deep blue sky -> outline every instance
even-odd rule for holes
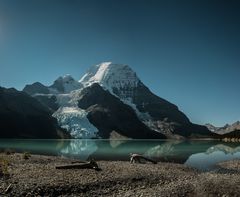
[[[177,105],[193,122],[200,123],[208,122],[219,125],[240,120],[240,90],[239,86],[240,66],[240,5],[239,1],[228,0],[224,1],[220,0],[177,1],[167,0],[163,1],[157,0],[81,0],[0,0],[0,86],[22,89],[27,84],[39,81],[45,84],[51,84],[59,75],[72,74],[76,79],[80,79],[89,66],[105,61],[128,64],[135,70],[141,79],[153,92]]]

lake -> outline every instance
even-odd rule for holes
[[[129,160],[129,153],[138,153],[154,159],[158,161],[180,163],[205,171],[213,170],[217,168],[215,163],[235,159],[240,159],[240,143],[229,143],[217,141],[188,141],[154,140],[102,140],[82,139],[60,140],[36,140],[4,139],[0,139],[0,150],[8,149],[12,149],[18,152],[24,152],[26,151],[34,154],[55,155],[84,160],[91,158],[98,160]]]

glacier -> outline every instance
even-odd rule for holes
[[[82,88],[75,90],[75,87],[69,87],[69,89],[67,90],[74,89],[67,94],[55,94],[56,98],[57,98],[57,102],[60,107],[57,111],[53,113],[53,117],[57,119],[59,126],[65,129],[69,132],[70,132],[71,136],[75,138],[80,138],[84,139],[95,138],[97,137],[98,130],[95,126],[90,123],[87,117],[88,113],[84,110],[78,107],[78,99],[81,92]]]
[[[86,111],[79,108],[73,107],[60,107],[53,115],[53,117],[57,118],[59,125],[60,126],[70,132],[71,136],[72,136],[75,138],[93,138],[97,136],[97,132],[98,132],[97,128],[92,125],[89,121],[87,117],[87,113]]]

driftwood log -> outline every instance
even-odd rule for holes
[[[72,162],[72,164],[57,166],[56,165],[56,169],[93,169],[99,171],[102,169],[100,168],[99,167],[96,161],[92,160],[88,162],[84,162],[84,163],[81,161],[77,162],[79,161],[76,161]]]
[[[130,153],[130,163],[143,163],[143,161],[148,161],[154,164],[157,164],[157,161],[151,159],[139,154],[136,154]]]

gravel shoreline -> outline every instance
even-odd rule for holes
[[[10,155],[0,154],[0,158],[3,158],[9,161],[8,171],[10,176],[0,177],[0,196],[78,196],[147,196],[151,197],[158,196],[239,196],[240,192],[240,160],[227,162],[219,164],[219,170],[208,172],[202,172],[192,169],[181,164],[166,163],[150,164],[133,164],[123,161],[97,161],[102,171],[96,171],[92,169],[71,169],[63,170],[55,169],[55,166],[60,165],[70,164],[72,160],[65,158],[51,156],[33,155],[27,160],[23,159],[23,155],[18,153]],[[10,187],[6,193],[5,191],[10,184]]]

